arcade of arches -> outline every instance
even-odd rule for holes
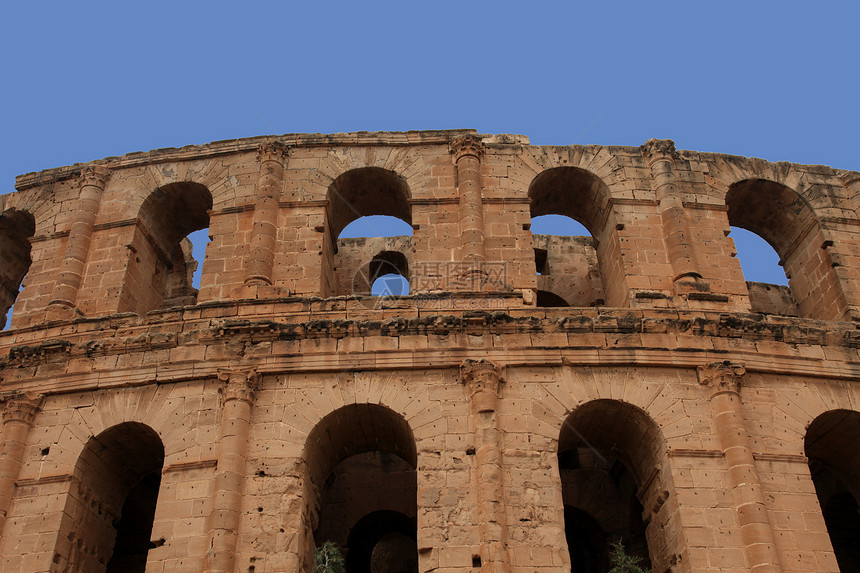
[[[654,573],[833,573],[860,570],[860,330],[860,172],[680,150],[670,140],[650,140],[641,146],[532,146],[524,136],[451,130],[400,133],[300,134],[242,139],[132,154],[19,176],[14,193],[0,197],[0,300],[9,317],[0,338],[0,571],[15,573],[309,573],[318,547],[330,541],[342,552],[348,573],[603,573],[611,569],[610,547],[617,542]],[[789,285],[757,283],[744,276],[732,227],[756,234],[776,252]],[[393,277],[409,285],[399,296],[380,296],[374,285]],[[195,258],[188,238],[194,232],[211,238],[204,255]],[[561,230],[542,226],[545,217],[583,226]]]

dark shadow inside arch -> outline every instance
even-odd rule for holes
[[[564,306],[597,306],[605,304],[607,298],[616,300],[620,306],[627,296],[622,288],[606,290],[615,283],[610,280],[612,261],[620,256],[619,244],[605,223],[609,214],[609,189],[602,180],[589,171],[573,167],[559,167],[546,170],[534,178],[528,190],[535,256],[535,265],[538,276],[538,290],[556,296],[538,298],[537,305],[565,302]]]
[[[138,217],[139,221],[130,249],[131,257],[121,295],[120,310],[136,312],[141,315],[151,310],[196,304],[198,291],[193,285],[195,272],[199,263],[193,257],[193,246],[188,235],[209,227],[209,213],[213,205],[212,195],[204,185],[191,182],[179,182],[159,187],[150,194],[141,206]]]
[[[749,281],[751,302],[754,311],[829,319],[840,319],[848,309],[840,289],[830,289],[823,286],[833,283],[838,286],[839,282],[834,275],[834,267],[825,251],[829,247],[815,214],[805,199],[793,189],[772,181],[760,179],[748,179],[732,184],[726,195],[729,224],[759,236],[773,248],[788,280],[789,287]],[[735,245],[738,250],[745,245],[736,240]]]
[[[609,570],[609,544],[607,538],[600,525],[590,514],[578,508],[565,505],[564,512],[565,536],[568,546],[571,562],[571,573],[603,573]]]
[[[116,573],[141,573],[145,571],[148,552],[152,548],[151,537],[164,459],[164,447],[156,432],[144,424],[129,422],[111,427],[88,441],[75,466],[73,484],[68,497],[56,547],[54,561],[61,570]]]
[[[649,538],[662,539],[658,532],[662,525],[643,521],[643,503],[662,496],[653,475],[655,465],[664,453],[665,447],[658,426],[646,413],[629,404],[613,400],[596,400],[582,405],[568,416],[559,434],[558,461],[565,512],[565,530],[573,571],[595,572],[608,570],[609,543],[620,538],[630,555],[642,558],[642,567],[650,567],[652,557],[661,547],[650,548]]]
[[[31,245],[29,239],[35,235],[35,223],[33,215],[25,211],[12,208],[0,214],[0,260],[2,264],[0,268],[0,308],[3,318],[2,328],[6,327],[11,320],[12,308],[17,298],[24,279],[31,265]]]
[[[343,549],[349,573],[417,570],[417,524],[417,450],[411,430],[402,416],[385,407],[373,404],[353,404],[336,410],[321,420],[307,438],[304,457],[310,482],[319,494],[317,500],[309,500],[318,510],[318,520],[312,536],[315,546],[330,540]],[[405,563],[407,568],[389,568],[397,563]]]
[[[552,292],[538,289],[537,294],[537,307],[566,307],[570,306],[564,298]]]
[[[392,171],[376,167],[366,167],[351,170],[341,175],[333,181],[328,190],[327,199],[329,207],[328,214],[331,237],[336,239],[348,224],[363,216],[382,215],[395,217],[411,225],[411,211],[408,201],[411,195],[406,180]]]
[[[807,430],[805,438],[805,452],[809,462],[810,471],[829,536],[841,571],[860,571],[860,494],[860,413],[846,410],[836,410],[822,414],[814,420]]]
[[[351,529],[346,545],[346,568],[349,573],[415,573],[418,569],[416,531],[417,526],[415,521],[396,511],[380,510],[364,516]]]

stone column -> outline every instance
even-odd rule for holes
[[[213,504],[208,527],[210,542],[205,572],[210,573],[233,573],[238,539],[238,533],[241,516],[241,505],[244,487],[247,446],[251,425],[251,413],[255,390],[259,387],[259,377],[253,369],[219,371],[219,377],[223,383],[222,390],[223,409],[221,419]]]
[[[44,398],[42,394],[26,393],[2,399],[2,428],[0,428],[0,538],[3,532],[15,487],[15,482],[19,475],[23,462],[27,437],[33,425],[35,417],[41,407]]]
[[[65,315],[70,315],[69,310],[76,307],[77,294],[81,284],[84,268],[90,247],[92,231],[99,209],[103,192],[110,175],[110,169],[101,165],[91,165],[83,168],[78,181],[80,190],[77,208],[70,230],[57,281],[54,288],[49,306],[49,318],[61,318]]]
[[[275,141],[259,145],[256,159],[260,163],[256,194],[252,233],[246,263],[247,274],[244,283],[248,285],[272,285],[278,222],[279,204],[286,162],[289,156],[289,148],[282,143]]]
[[[485,360],[465,360],[460,369],[460,377],[470,397],[470,417],[474,435],[476,477],[475,481],[479,527],[481,566],[482,573],[509,573],[511,569],[508,547],[508,535],[501,460],[501,436],[498,428],[497,411],[499,387],[501,378],[497,365]]]
[[[692,244],[691,233],[680,193],[676,184],[675,165],[676,150],[672,140],[664,140],[650,139],[640,148],[651,170],[651,185],[659,202],[660,215],[674,277],[674,281],[685,278],[701,278]]]
[[[452,141],[451,150],[455,160],[457,171],[458,190],[460,205],[461,256],[465,275],[459,278],[464,287],[457,290],[480,290],[485,281],[485,271],[480,267],[486,259],[484,244],[483,200],[480,174],[481,161],[484,151],[484,146],[481,138],[475,135],[467,134],[456,138]]]
[[[741,530],[742,539],[752,573],[778,573],[782,571],[762,488],[746,429],[739,394],[745,367],[725,361],[698,367],[699,384],[710,386],[713,391],[710,401],[719,440],[728,470],[728,477]]]

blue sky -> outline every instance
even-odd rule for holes
[[[852,3],[728,2],[587,2],[443,2],[205,3],[5,3],[0,20],[3,88],[1,182],[10,193],[17,174],[136,151],[267,134],[369,130],[472,128],[488,133],[523,133],[535,144],[597,144],[638,145],[652,137],[675,139],[677,147],[860,170],[857,141],[860,130],[857,24],[860,6]]]

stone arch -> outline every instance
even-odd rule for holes
[[[351,294],[358,295],[370,295],[372,286],[377,279],[385,275],[394,274],[402,276],[408,281],[410,277],[408,260],[406,255],[399,251],[384,250],[379,252],[367,263],[360,268],[353,278],[353,286]]]
[[[781,183],[767,179],[751,178],[738,181],[731,185],[725,195],[729,224],[753,232],[767,241],[777,253],[788,278],[791,291],[801,316],[821,319],[838,320],[843,318],[849,308],[834,268],[839,265],[839,260],[831,258],[830,249],[834,242],[828,238],[808,200],[795,190]]]
[[[191,243],[186,238],[189,233],[209,227],[209,212],[212,207],[212,194],[203,184],[179,181],[155,189],[142,204],[138,213],[138,223],[130,246],[131,256],[123,285],[120,302],[120,311],[131,311],[143,314],[148,311],[178,305],[195,304],[197,292],[191,285],[191,278],[197,264],[191,254]]]
[[[377,215],[393,216],[411,224],[411,209],[409,205],[411,193],[405,179],[393,171],[377,167],[365,167],[349,170],[335,179],[328,188],[327,194],[329,227],[332,237],[336,238],[348,223],[362,216]]]
[[[145,570],[165,454],[163,444],[157,433],[149,426],[136,422],[126,422],[112,426],[88,440],[76,463],[54,552],[52,571],[139,572]]]
[[[404,533],[401,516],[417,524],[417,450],[415,438],[406,418],[389,408],[371,403],[357,403],[343,406],[324,416],[308,434],[302,458],[305,469],[305,487],[309,519],[305,550],[307,557],[312,551],[312,546],[331,540],[346,550],[348,560],[355,561],[359,549],[349,546],[351,534],[364,518],[382,511],[388,516],[400,516],[395,519],[374,521],[379,542],[388,532]],[[362,563],[351,563],[355,571],[369,571],[373,548],[364,547]]]
[[[818,499],[840,570],[845,571],[860,570],[860,411],[839,409],[826,411],[815,418],[807,429],[804,441],[804,448]]]
[[[346,225],[362,216],[381,215],[395,217],[411,225],[412,219],[410,203],[411,192],[405,178],[393,171],[377,167],[362,167],[347,171],[333,180],[327,189],[325,237],[323,248],[323,291],[326,296],[348,294],[341,291],[337,286],[344,283],[335,264],[335,256],[338,252],[338,237]]]
[[[596,260],[601,281],[593,286],[588,268],[581,280],[585,297],[580,300],[567,302],[576,306],[599,305],[608,303],[614,306],[626,306],[627,293],[622,281],[613,280],[622,270],[620,244],[617,239],[615,228],[606,224],[610,214],[610,191],[605,182],[594,173],[579,167],[562,166],[549,168],[537,174],[530,184],[528,190],[531,218],[546,215],[561,215],[569,217],[582,224],[591,234],[591,243],[583,242],[580,246],[584,260]]]
[[[35,218],[27,211],[9,208],[0,215],[0,314],[3,318],[1,327],[6,327],[6,315],[16,300],[23,281],[32,263],[30,238],[35,234]]]
[[[668,552],[668,541],[663,534],[666,516],[658,513],[669,494],[660,485],[658,470],[667,453],[667,445],[659,426],[645,411],[629,403],[611,399],[596,399],[581,404],[568,415],[561,427],[558,440],[558,462],[566,519],[579,512],[587,514],[591,520],[579,520],[577,525],[566,522],[565,528],[575,527],[579,533],[602,539],[606,543],[614,539],[622,539],[630,553],[655,563]],[[601,569],[609,548],[604,545],[586,560],[597,571]],[[583,561],[582,556],[571,553],[572,564]],[[643,521],[644,507],[651,508],[647,522]],[[581,529],[588,523],[600,529],[592,531]],[[580,544],[575,543],[571,551]]]

